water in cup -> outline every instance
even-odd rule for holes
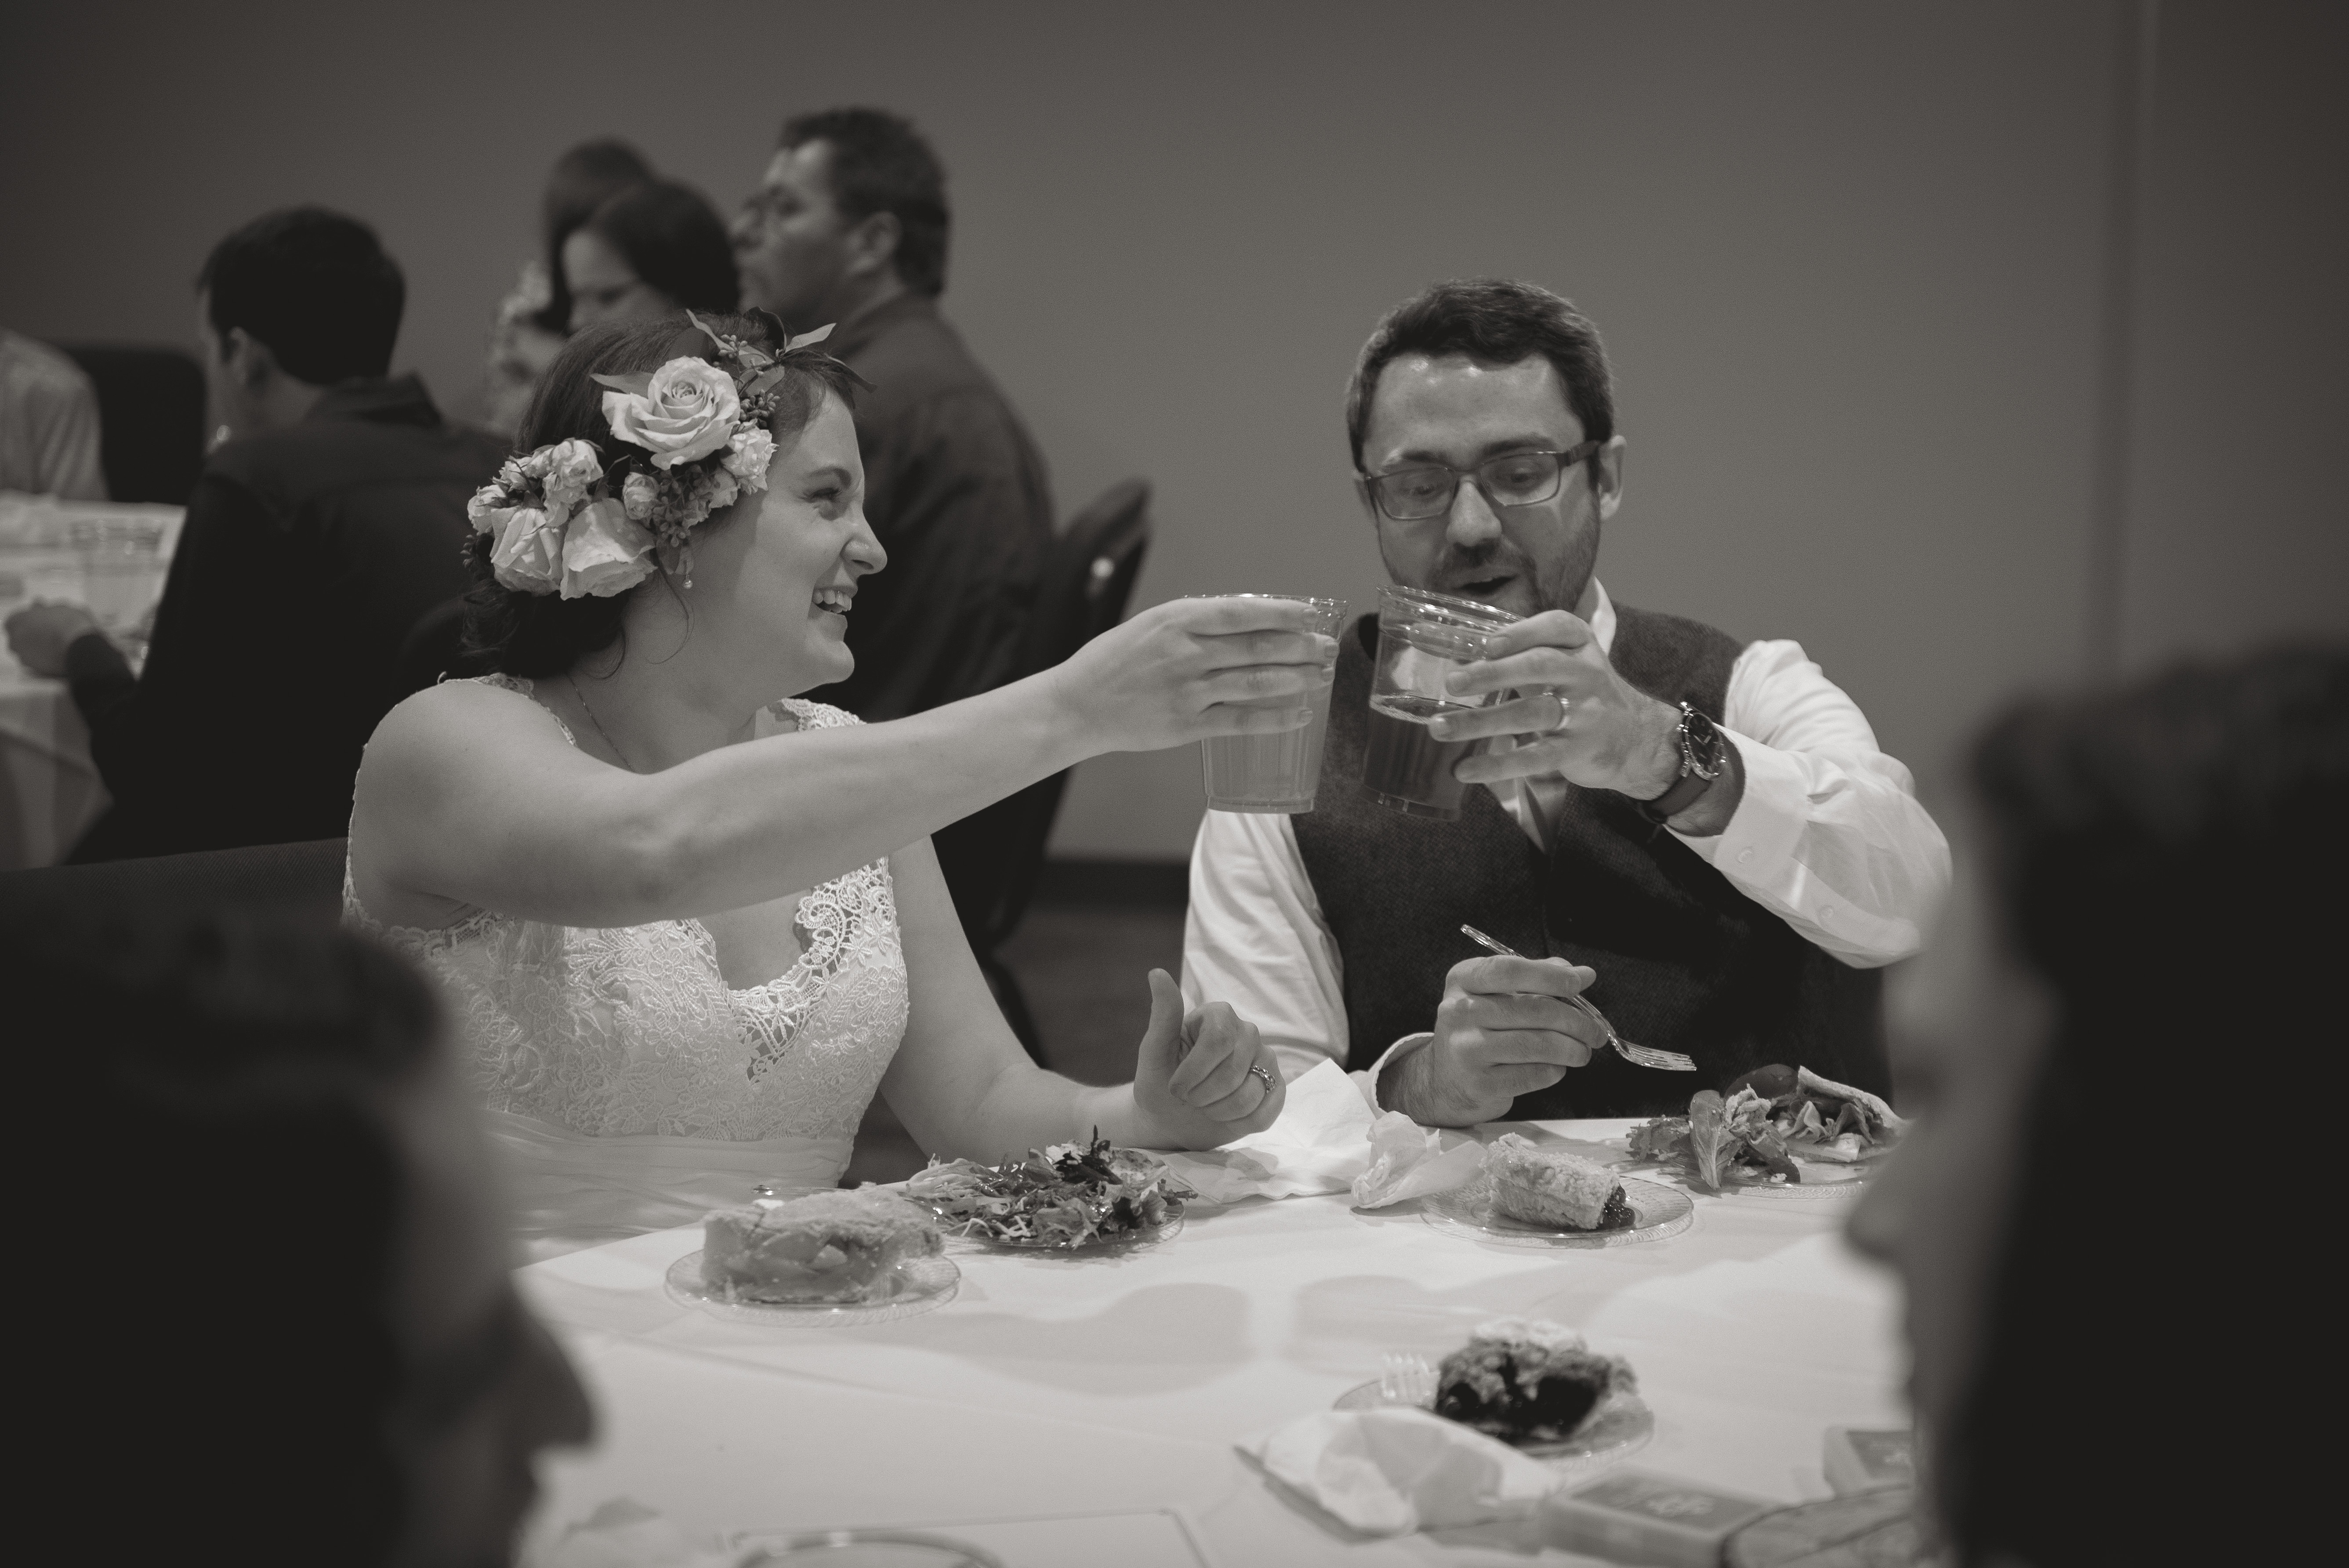
[[[1330,678],[1327,675],[1306,697],[1314,716],[1304,727],[1272,733],[1216,738],[1204,742],[1203,763],[1207,806],[1213,810],[1241,812],[1293,814],[1309,811],[1314,803],[1327,726]],[[1347,608],[1344,601],[1283,594],[1229,597],[1274,598],[1307,604],[1317,612],[1310,630],[1334,636],[1342,626]],[[1284,696],[1277,705],[1293,707],[1297,699]]]
[[[1453,767],[1479,743],[1475,740],[1437,740],[1427,728],[1433,718],[1488,705],[1497,694],[1464,697],[1447,692],[1445,682],[1450,674],[1485,656],[1485,638],[1517,618],[1484,603],[1414,589],[1392,587],[1381,590],[1378,648],[1366,724],[1362,781],[1381,804],[1410,815],[1453,820],[1459,816],[1465,786],[1453,775]]]

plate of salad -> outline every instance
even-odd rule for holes
[[[1062,1253],[1125,1248],[1165,1238],[1180,1228],[1186,1201],[1196,1194],[1154,1156],[1143,1150],[1114,1148],[1098,1135],[1091,1143],[1051,1145],[1012,1161],[991,1165],[968,1160],[936,1161],[904,1183],[905,1197],[934,1211],[947,1234],[997,1247]]]
[[[1870,1163],[1895,1145],[1909,1124],[1881,1097],[1824,1078],[1807,1068],[1771,1065],[1734,1078],[1725,1093],[1704,1089],[1692,1097],[1687,1117],[1660,1117],[1631,1129],[1628,1146],[1634,1160],[1676,1169],[1692,1189],[1709,1193],[1738,1192],[1795,1199],[1848,1195],[1865,1181]]]

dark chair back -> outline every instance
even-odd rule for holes
[[[186,505],[204,458],[206,389],[202,369],[192,356],[179,349],[86,345],[62,348],[89,377],[97,392],[101,427],[101,461],[111,500]]]
[[[1020,678],[1062,662],[1094,637],[1116,625],[1124,614],[1147,547],[1149,484],[1133,478],[1114,486],[1073,518],[1048,552],[1016,673]],[[983,908],[960,910],[975,952],[985,959],[1015,930],[1033,894],[1067,778],[1065,773],[1048,778],[949,828],[940,855],[963,862],[951,869],[950,882],[994,890]],[[989,862],[979,876],[970,861],[982,854]]]
[[[139,916],[216,911],[226,908],[262,909],[331,923],[339,918],[347,840],[339,839],[256,846],[0,872],[0,916],[12,921],[24,918],[101,919],[111,911]]]

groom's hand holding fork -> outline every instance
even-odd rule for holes
[[[1585,1066],[1607,1040],[1603,1027],[1567,1000],[1596,983],[1596,970],[1558,958],[1484,956],[1463,961],[1450,968],[1430,1039],[1390,1060],[1379,1077],[1378,1099],[1381,1108],[1402,1111],[1423,1125],[1463,1127],[1501,1119],[1518,1095],[1551,1087],[1572,1069]]]

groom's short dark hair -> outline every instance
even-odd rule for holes
[[[1546,288],[1516,280],[1490,278],[1438,282],[1393,308],[1379,324],[1361,352],[1347,391],[1345,413],[1350,455],[1359,469],[1369,413],[1380,373],[1390,361],[1408,354],[1463,355],[1483,365],[1514,365],[1537,355],[1548,358],[1560,376],[1569,407],[1582,426],[1585,438],[1604,443],[1615,434],[1609,371],[1597,327],[1567,300]]]
[[[268,347],[286,374],[317,387],[387,374],[402,316],[405,291],[403,274],[367,224],[317,206],[272,211],[235,231],[217,243],[198,275],[197,286],[207,293],[210,325],[224,345],[228,332],[238,327]]]
[[[943,169],[931,147],[907,119],[874,108],[843,108],[796,116],[784,124],[778,146],[786,150],[820,139],[830,148],[829,177],[833,204],[852,223],[878,211],[889,211],[898,222],[900,237],[895,257],[895,271],[907,290],[932,297],[943,293],[950,222]]]

